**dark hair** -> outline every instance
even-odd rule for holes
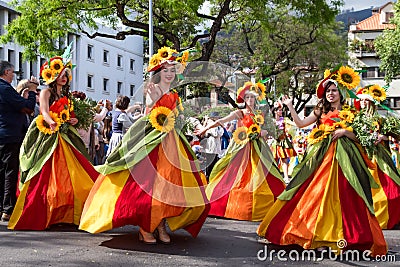
[[[129,97],[120,95],[118,95],[115,103],[116,108],[121,109],[119,110],[124,110],[128,108],[130,101]]]
[[[333,84],[336,85],[334,82],[330,81],[328,81],[325,86],[324,89],[323,97],[322,97],[314,108],[314,113],[317,117],[317,125],[319,125],[319,121],[322,115],[322,114],[326,114],[330,111],[332,111],[331,101],[330,103],[326,98],[326,92],[329,87]],[[340,103],[343,104],[345,100],[341,93],[339,91],[340,97]]]
[[[1,61],[0,62],[0,76],[6,75],[5,74],[5,72],[6,70],[14,68],[14,65],[7,61],[3,61],[5,60]]]
[[[50,92],[49,102],[50,104],[57,100],[59,96],[57,94],[57,82],[56,84],[57,79],[56,79],[48,85]],[[66,84],[62,86],[61,93],[62,95],[60,96],[66,96],[69,98],[71,98],[70,94],[70,87],[69,83],[70,79],[69,75],[67,73],[69,72],[66,72],[67,83]]]

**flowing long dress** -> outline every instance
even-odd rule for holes
[[[255,221],[259,221],[263,219],[266,213],[275,201],[278,195],[284,190],[285,186],[268,145],[264,139],[260,137],[243,144],[239,144],[232,139],[224,157],[219,160],[214,167],[210,175],[210,181],[206,189],[207,196],[209,197],[211,205],[210,215],[240,220]],[[253,114],[243,116],[238,126],[245,125],[247,121],[252,121]]]
[[[149,232],[153,232],[165,217],[172,231],[182,228],[188,231],[193,237],[197,236],[208,214],[209,206],[204,187],[205,178],[201,173],[197,162],[188,142],[182,133],[174,128],[168,132],[164,132],[154,129],[149,120],[150,115],[143,117],[133,124],[123,138],[121,142],[107,159],[106,163],[98,168],[99,172],[103,174],[97,180],[86,202],[80,225],[80,229],[93,233],[105,231],[126,225],[137,225]],[[175,111],[179,100],[177,93],[171,93],[162,96],[156,103],[152,109],[164,107]]]
[[[276,147],[274,153],[275,158],[277,162],[281,163],[281,160],[284,159],[290,158],[296,156],[296,152],[294,149],[292,141],[290,140],[288,135],[286,132],[286,126],[284,121],[284,117],[280,117],[280,119],[276,121],[277,134]]]
[[[296,167],[293,180],[289,184],[269,211],[258,228],[257,233],[272,243],[279,245],[285,245],[296,244],[301,246],[305,249],[314,249],[325,245],[337,251],[350,249],[371,250],[373,256],[386,254],[387,246],[377,219],[374,214],[371,186],[377,187],[366,165],[371,163],[368,158],[354,142],[346,137],[342,137],[333,142],[329,134],[328,137],[309,147],[306,158]],[[331,125],[335,122],[332,118],[338,118],[338,111],[323,115],[320,122],[325,125]]]
[[[43,230],[54,224],[61,223],[68,223],[79,225],[84,203],[99,173],[95,170],[90,162],[85,146],[76,129],[68,123],[64,123],[56,133],[46,135],[37,128],[37,117],[31,124],[23,142],[20,153],[20,191],[15,208],[8,224],[8,228],[16,230]],[[68,99],[64,97],[55,102],[50,106],[50,110],[54,110],[54,107],[68,105]]]
[[[391,158],[391,154],[388,149],[382,144],[378,144],[373,156],[372,161],[376,164],[370,170],[376,182],[379,186],[379,188],[372,188],[372,195],[374,203],[374,208],[376,216],[382,229],[391,229],[400,223],[400,175]]]

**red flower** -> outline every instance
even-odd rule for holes
[[[243,125],[247,127],[248,129],[253,123],[254,125],[254,122],[253,117],[255,116],[250,115],[246,115],[242,120]]]

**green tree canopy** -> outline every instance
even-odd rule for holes
[[[83,33],[92,38],[99,36],[121,40],[130,35],[148,36],[148,0],[79,0],[16,0],[12,2],[20,16],[7,26],[7,33],[0,38],[0,42],[6,43],[12,40],[25,47],[24,55],[26,59],[33,59],[36,55],[51,56],[59,52],[58,40],[65,37],[67,32]],[[328,4],[323,0],[315,0],[311,2],[307,0],[213,0],[210,1],[200,0],[179,1],[175,0],[158,0],[153,2],[154,38],[156,47],[167,45],[179,50],[184,48],[195,47],[201,39],[201,55],[197,60],[206,61],[210,59],[215,43],[218,32],[234,21],[248,22],[253,18],[258,21],[268,21],[270,17],[274,17],[275,10],[280,7],[287,7],[291,14],[305,21],[312,21],[324,24],[332,20],[343,0],[333,0]],[[99,21],[116,30],[115,34],[104,32],[98,27]],[[203,5],[210,5],[210,14],[203,14],[199,11]],[[198,30],[201,24],[207,29],[205,33]]]
[[[395,11],[394,14],[394,18],[390,21],[395,25],[395,29],[388,29],[384,30],[383,34],[377,37],[374,42],[376,51],[381,61],[380,69],[385,71],[385,81],[389,83],[393,79],[400,74],[400,11],[400,3],[396,2],[394,6]]]

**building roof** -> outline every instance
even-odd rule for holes
[[[365,19],[356,24],[356,30],[359,31],[372,31],[377,30],[392,29],[396,28],[394,24],[386,23],[382,23],[380,18],[381,14],[383,8],[390,4],[394,4],[391,2],[386,3],[386,4],[379,8],[378,12],[372,15],[372,16]]]

